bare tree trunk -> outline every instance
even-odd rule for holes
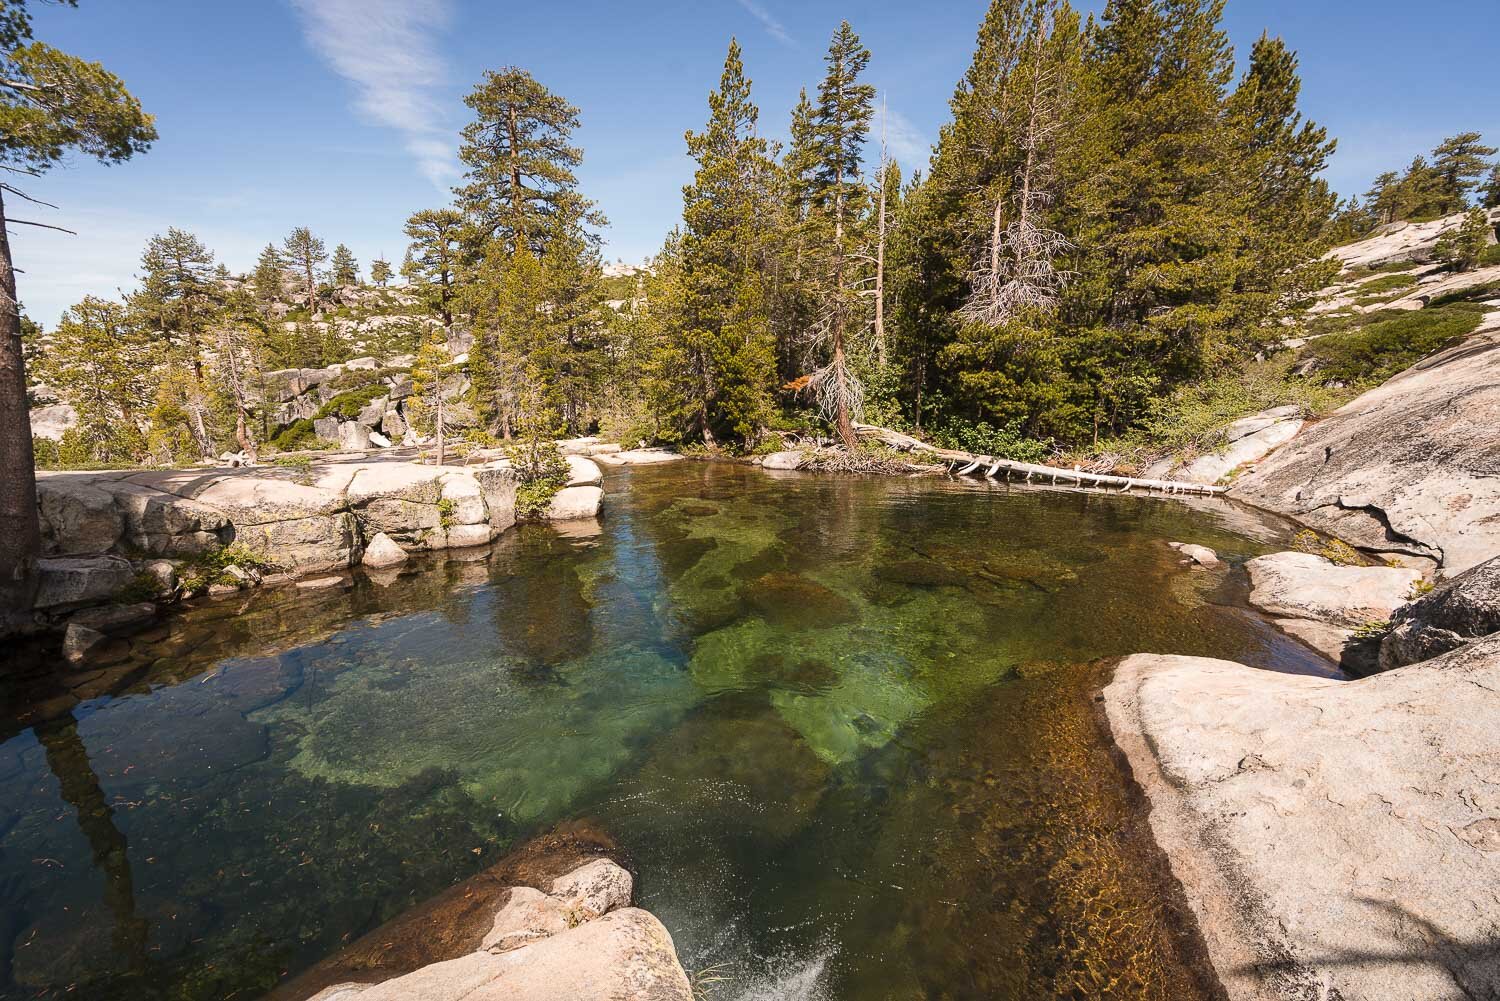
[[[0,633],[4,633],[8,624],[19,625],[26,617],[36,591],[35,563],[41,552],[34,462],[22,347],[19,302],[5,222],[3,196],[0,196]]]
[[[874,329],[878,364],[883,370],[887,363],[887,350],[884,318],[885,272],[885,264],[887,233],[887,199],[884,167],[881,175],[878,220],[878,235],[876,263],[875,312],[875,322]]]
[[[436,435],[437,441],[436,464],[441,467],[445,461],[445,430],[444,397],[441,377],[439,376],[436,389]]]
[[[857,448],[858,440],[853,431],[848,404],[849,393],[844,345],[845,310],[844,297],[844,211],[843,178],[841,167],[836,180],[838,187],[835,202],[834,289],[835,301],[831,327],[833,355],[832,360],[834,378],[836,382],[836,427],[842,443],[851,450]]]

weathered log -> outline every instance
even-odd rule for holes
[[[1184,493],[1213,496],[1226,494],[1227,488],[1222,486],[1101,474],[1010,460],[933,446],[909,435],[873,425],[855,424],[854,429],[859,436],[879,442],[899,451],[924,453],[946,461],[954,475],[968,475],[984,467],[988,467],[984,475],[991,478],[999,472],[1021,476],[1028,482],[1035,476],[1049,477],[1054,484],[1061,478],[1080,487],[1113,487],[1124,493],[1136,487],[1173,494]]]

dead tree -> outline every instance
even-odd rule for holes
[[[1064,235],[1045,226],[1045,214],[1054,199],[1048,187],[1052,179],[1056,135],[1064,126],[1062,77],[1045,44],[1051,28],[1051,12],[1039,4],[1034,8],[1021,54],[1006,63],[992,114],[997,133],[1003,137],[1014,131],[1022,158],[1004,191],[994,197],[991,224],[978,259],[969,276],[970,294],[958,312],[964,320],[998,328],[1022,315],[1048,314],[1056,308],[1059,294],[1072,275],[1055,262],[1073,247]]]

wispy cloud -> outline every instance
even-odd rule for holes
[[[909,175],[918,168],[926,169],[931,153],[931,142],[922,132],[900,113],[890,109],[882,102],[877,107],[870,137],[877,146],[883,138],[890,157],[901,163],[904,175]]]
[[[774,17],[768,10],[755,0],[737,0],[740,6],[758,20],[769,34],[780,43],[791,48],[796,48],[797,44],[779,20]]]
[[[398,131],[422,173],[441,189],[446,189],[458,174],[453,160],[456,141],[450,129],[443,126],[446,119],[438,94],[447,77],[446,64],[439,53],[435,35],[448,23],[451,13],[450,0],[290,0],[300,15],[307,44],[356,87],[358,111],[370,120]]]

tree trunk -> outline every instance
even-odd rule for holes
[[[883,370],[887,364],[887,350],[884,318],[885,268],[885,260],[887,233],[887,203],[885,169],[883,164],[882,169],[878,219],[878,235],[876,269],[875,308],[874,331],[875,335],[878,365]]]
[[[515,227],[513,254],[526,238],[522,215],[523,193],[518,151],[518,141],[517,134],[518,126],[516,109],[513,104],[508,110],[509,137],[510,141],[509,154],[511,193],[511,210],[512,220]]]
[[[835,300],[831,331],[832,339],[834,377],[836,381],[836,427],[840,438],[846,449],[855,450],[859,444],[854,434],[848,408],[848,395],[844,341],[845,310],[844,305],[844,205],[842,172],[840,168],[837,178],[838,190],[835,197],[834,290]]]
[[[36,581],[35,565],[41,551],[35,473],[21,336],[20,314],[11,252],[5,227],[3,195],[0,195],[0,633],[4,633],[8,624],[19,625],[27,616],[35,593]]]
[[[438,376],[436,390],[436,465],[443,466],[445,459],[445,434],[444,427],[445,423],[443,389],[441,375]]]

